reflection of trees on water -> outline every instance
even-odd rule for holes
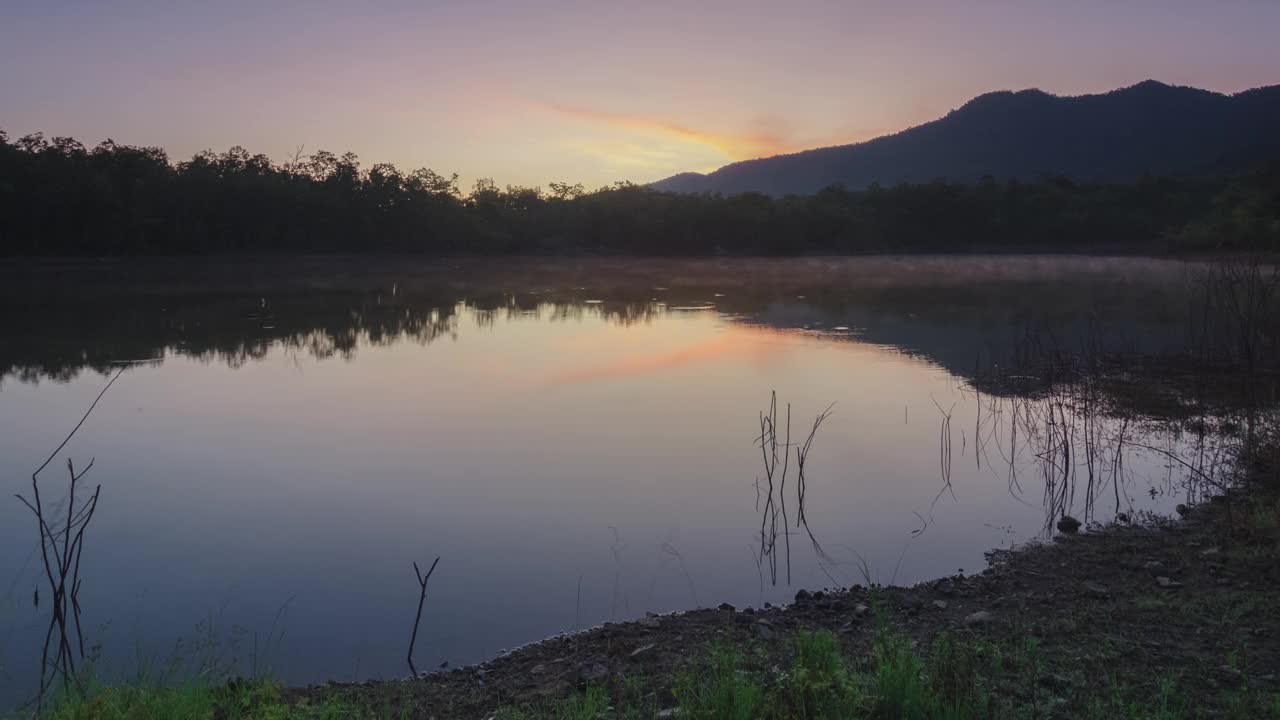
[[[408,339],[425,342],[457,333],[453,307],[437,309],[346,298],[338,300],[238,298],[203,300],[199,299],[54,309],[9,319],[7,335],[12,339],[0,351],[0,367],[4,373],[32,383],[41,377],[66,382],[85,369],[105,373],[118,363],[158,360],[176,354],[235,367],[261,360],[277,348],[318,358],[351,358],[361,345],[384,345]]]
[[[1228,486],[1233,438],[1222,433],[1188,433],[1183,429],[1189,418],[1157,418],[1142,416],[1128,408],[1120,408],[1102,394],[1101,386],[1088,383],[1036,396],[975,396],[973,416],[958,462],[973,462],[980,471],[985,466],[993,476],[1003,477],[1011,494],[1044,510],[1043,534],[1050,535],[1063,516],[1072,516],[1086,523],[1136,520],[1157,496],[1176,497],[1189,504]],[[1159,478],[1136,472],[1138,467],[1162,468],[1165,477]]]
[[[408,291],[392,282],[380,289],[133,296],[101,294],[24,307],[8,303],[0,312],[6,341],[0,345],[0,376],[31,382],[44,378],[65,382],[85,369],[106,373],[116,364],[181,355],[237,367],[264,358],[277,348],[315,358],[353,358],[361,346],[381,346],[402,342],[431,343],[442,337],[457,339],[468,322],[483,327],[521,321],[572,322],[594,317],[620,325],[649,322],[674,308],[712,306],[731,322],[802,331],[846,327],[826,337],[890,346],[926,358],[961,376],[971,376],[977,363],[1004,364],[1017,339],[1031,331],[1054,337],[1073,337],[1091,323],[1137,352],[1153,352],[1181,339],[1175,289],[1159,284],[1132,287],[1107,276],[1076,278],[1064,285],[1047,285],[1029,278],[1007,281],[891,284],[867,282],[848,284],[815,277],[813,287],[763,282],[758,286],[732,284],[727,276],[715,284],[667,288],[634,279],[618,286],[549,288],[531,284],[521,291],[490,290],[481,282],[465,289]]]
[[[86,369],[105,374],[121,363],[158,362],[174,354],[237,368],[263,359],[276,350],[317,359],[353,359],[361,347],[379,347],[408,341],[426,346],[442,338],[458,339],[461,320],[466,317],[481,328],[500,323],[535,320],[566,321],[597,317],[623,325],[647,320],[662,309],[652,303],[605,306],[550,302],[523,305],[513,301],[497,306],[483,306],[467,301],[443,301],[432,298],[356,298],[343,296],[315,298],[241,299],[175,302],[159,308],[154,304],[51,310],[12,320],[6,333],[10,339],[0,350],[0,377],[10,376],[26,383],[46,379],[65,383]]]
[[[938,406],[926,422],[937,423],[938,485],[936,495],[921,498],[912,539],[927,535],[937,513],[946,513],[943,497],[963,498],[973,480],[1004,482],[1011,497],[1044,513],[1038,536],[1048,537],[1065,525],[1071,533],[1078,524],[1142,523],[1212,498],[1226,503],[1228,519],[1235,499],[1232,491],[1248,479],[1257,448],[1274,446],[1280,419],[1274,378],[1256,378],[1243,383],[1238,365],[1192,365],[1169,358],[1143,363],[1106,351],[1095,336],[1072,355],[1055,346],[1051,353],[1041,338],[1014,349],[1015,365],[977,368],[955,388],[964,398],[956,404]],[[782,538],[789,585],[791,558],[789,536],[808,534],[818,567],[832,580],[839,564],[854,564],[865,571],[866,561],[852,548],[853,558],[842,562],[828,555],[807,523],[789,521],[784,496],[773,503],[777,452],[765,452],[764,477],[755,481],[761,543],[752,555],[762,572],[761,583],[777,584],[778,537]],[[776,408],[761,416],[761,443],[767,450],[777,437]],[[953,480],[952,469],[969,462],[964,480]],[[806,500],[802,489],[794,499],[802,519]]]
[[[1230,491],[1242,483],[1242,466],[1252,450],[1249,439],[1260,435],[1244,431],[1248,422],[1274,435],[1278,417],[1274,406],[1259,413],[1240,403],[1185,404],[1177,414],[1149,414],[1110,394],[1109,385],[1083,374],[1071,382],[1061,381],[1030,394],[986,394],[970,385],[959,389],[966,399],[958,405],[942,406],[926,421],[938,423],[938,490],[919,499],[920,510],[902,520],[913,541],[928,535],[937,517],[946,515],[949,500],[986,489],[972,487],[971,482],[1005,482],[1009,496],[1043,513],[1037,537],[1050,538],[1066,516],[1090,525],[1149,523],[1191,505],[1216,497],[1230,506],[1236,501]],[[776,405],[761,416],[761,434],[756,442],[764,451],[764,474],[756,479],[756,516],[760,522],[758,547],[751,547],[762,587],[780,584],[779,559],[786,571],[781,580],[791,585],[791,536],[809,537],[805,553],[834,585],[873,578],[870,566],[856,547],[840,546],[839,559],[824,549],[822,534],[804,520],[805,506],[822,498],[807,499],[802,464],[811,443],[794,444],[786,437],[787,422],[778,423]],[[793,460],[800,460],[799,482],[789,492],[785,480],[786,466],[778,464],[778,448],[795,449]],[[953,481],[952,469],[966,462],[975,472]],[[775,428],[783,428],[781,442]]]
[[[1043,509],[1046,534],[1065,513],[1089,522],[1135,517],[1147,503],[1137,490],[1136,466],[1166,468],[1166,478],[1157,491],[1191,503],[1221,490],[1261,424],[1257,411],[1279,397],[1273,381],[1252,372],[1245,388],[1256,403],[1245,407],[1211,397],[1218,390],[1240,390],[1241,357],[1272,357],[1275,348],[1243,341],[1280,334],[1266,331],[1278,315],[1260,300],[1242,306],[1234,297],[1245,283],[1220,271],[1199,270],[1206,278],[1098,270],[1046,277],[1032,272],[1006,274],[985,268],[996,261],[946,258],[923,261],[865,259],[852,267],[890,268],[906,262],[911,271],[895,275],[865,271],[811,276],[765,263],[778,277],[730,273],[663,280],[641,274],[608,284],[549,283],[513,276],[435,287],[429,281],[411,289],[393,282],[353,289],[298,288],[267,293],[235,291],[121,296],[109,293],[22,308],[14,303],[0,304],[0,379],[68,381],[84,370],[108,373],[120,363],[155,362],[177,355],[238,368],[278,352],[311,358],[352,360],[362,348],[463,339],[469,330],[516,323],[601,321],[623,326],[652,322],[680,308],[713,305],[724,322],[818,334],[828,340],[874,343],[925,359],[963,379],[973,417],[939,416],[940,492],[965,493],[963,485],[949,485],[951,462],[971,462],[1003,479],[1016,497]],[[790,534],[801,529],[782,517],[781,495],[776,505],[765,501],[760,542],[752,554],[776,582],[778,556],[786,560]],[[1233,351],[1224,373],[1204,372],[1222,349]],[[919,508],[920,534],[927,532],[932,518],[927,497]],[[804,514],[799,485],[788,488],[792,511]],[[809,536],[821,559],[820,537]]]

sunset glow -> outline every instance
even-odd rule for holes
[[[737,160],[863,140],[936,118],[984,91],[1033,87],[1060,94],[1097,93],[1150,78],[1229,92],[1278,82],[1280,47],[1270,35],[1280,23],[1280,4],[1252,2],[1010,3],[686,3],[658,2],[637,6],[575,2],[387,2],[370,5],[224,2],[189,7],[133,0],[119,3],[8,3],[0,23],[0,125],[12,138],[31,132],[165,147],[177,161],[205,148],[221,150],[237,144],[280,160],[297,149],[353,150],[367,166],[380,162],[461,173],[464,187],[484,176],[505,184],[648,182],[682,171],[711,169]]]

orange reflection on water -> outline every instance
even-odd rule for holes
[[[601,343],[601,348],[621,357],[612,357],[589,365],[561,370],[549,374],[543,379],[546,384],[576,383],[646,375],[728,357],[735,357],[763,363],[771,361],[786,353],[788,344],[786,334],[775,330],[740,326],[729,326],[713,336],[658,350],[652,350],[652,335],[647,333],[636,342],[631,336],[599,338],[609,344]]]

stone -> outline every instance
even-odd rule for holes
[[[1156,582],[1159,587],[1167,589],[1174,589],[1182,587],[1183,583],[1177,581],[1165,576],[1156,576]]]
[[[766,624],[758,623],[753,626],[753,630],[760,639],[765,640],[769,640],[774,636],[774,632],[772,628]]]
[[[1158,560],[1152,560],[1144,563],[1142,567],[1145,570],[1155,575],[1159,575],[1164,569],[1164,564]]]
[[[1071,534],[1078,532],[1082,524],[1078,519],[1068,515],[1064,515],[1057,523],[1058,530],[1064,533]]]
[[[1218,547],[1212,547],[1200,551],[1199,554],[1200,557],[1205,558],[1213,557],[1219,555],[1220,551]]]
[[[805,602],[811,599],[812,595],[807,590],[801,589],[796,594],[794,600],[797,603]]]
[[[948,606],[947,602],[943,600],[934,600],[932,603],[933,608],[940,610],[946,610]]]
[[[966,627],[985,627],[990,625],[993,621],[993,616],[988,611],[977,611],[965,617],[963,622]]]
[[[731,604],[726,602],[718,605],[717,608],[718,610],[726,612],[733,612],[737,609]]]
[[[579,677],[586,682],[599,682],[608,678],[610,673],[608,667],[602,663],[597,662],[583,665],[579,672]]]
[[[855,617],[862,617],[868,615],[870,612],[870,608],[865,604],[860,603],[855,606],[853,610]]]
[[[651,643],[639,647],[632,651],[629,655],[630,658],[636,658],[655,648],[655,644]]]
[[[534,675],[538,675],[543,673],[547,670],[544,664],[538,664],[530,669],[530,674]]]
[[[1063,675],[1055,673],[1049,673],[1041,676],[1040,680],[1041,684],[1057,692],[1064,692],[1070,688],[1072,684],[1071,680],[1067,677]]]
[[[1110,597],[1109,590],[1104,586],[1094,583],[1087,582],[1083,584],[1084,590],[1093,597],[1104,599]]]

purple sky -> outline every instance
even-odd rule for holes
[[[935,118],[983,91],[1036,87],[1059,94],[1097,93],[1149,78],[1228,92],[1280,82],[1280,3],[1273,0],[1143,0],[868,2],[607,2],[486,0],[422,2],[164,1],[0,2],[0,126],[12,136],[33,132],[163,146],[178,160],[206,147],[218,150],[237,144],[280,160],[296,148],[356,151],[365,163],[386,162],[515,184],[568,180],[593,187],[622,178],[644,183],[683,170],[707,170],[738,159],[870,138]]]

